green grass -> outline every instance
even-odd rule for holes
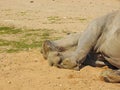
[[[12,27],[0,27],[0,34],[15,34],[23,32],[22,31],[21,29],[16,29]]]
[[[8,46],[10,43],[11,42],[6,40],[0,39],[0,46]]]
[[[79,18],[81,17],[77,18],[79,21],[84,22],[82,21],[87,21],[87,19],[85,18]]]
[[[51,17],[47,17],[48,21],[51,23],[56,23],[60,21],[62,19],[60,17],[56,16],[49,16]]]
[[[4,37],[4,35],[9,39],[3,39],[5,38],[0,39],[0,52],[6,52],[10,53],[22,51],[26,51],[30,49],[37,48],[41,48],[43,41],[47,39],[54,40],[61,38],[53,35],[55,32],[54,30],[46,29],[35,29],[37,30],[32,29],[28,30],[29,29],[24,30],[20,29],[16,29],[11,27],[0,27],[0,37]],[[10,38],[8,37],[12,37],[14,35],[16,39],[17,37],[17,41],[14,40],[14,38]],[[10,48],[7,48],[8,47]]]
[[[23,12],[25,11],[21,12],[20,11],[21,16],[27,15],[25,14],[28,12]]]

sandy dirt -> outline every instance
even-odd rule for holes
[[[47,62],[48,61],[43,59],[42,55],[38,49],[28,51],[22,51],[18,53],[0,53],[0,90],[120,90],[120,84],[107,83],[101,80],[100,77],[100,73],[106,68],[100,68],[88,66],[85,67],[79,71],[69,70],[65,69],[61,69],[54,67],[50,67]],[[24,28],[35,29],[44,28],[57,30],[59,32],[76,32],[83,31],[90,21],[95,18],[120,9],[120,0],[0,0],[0,26],[13,26],[19,28]]]

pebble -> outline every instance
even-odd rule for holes
[[[61,77],[57,77],[57,79],[61,79]]]
[[[61,87],[62,85],[63,84],[58,85]]]
[[[50,81],[46,82],[49,84],[50,84]]]
[[[67,19],[67,17],[62,17],[65,19]]]
[[[34,62],[38,62],[37,58],[36,60],[35,58]]]
[[[8,84],[11,84],[11,81],[8,81]]]
[[[30,1],[30,3],[34,3],[34,1]]]

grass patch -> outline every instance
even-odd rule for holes
[[[12,28],[10,27],[0,27],[0,34],[1,36],[5,34],[6,37],[12,36],[11,37],[13,36],[13,33],[15,37],[16,35],[17,41],[14,40],[14,38],[8,38],[9,40],[4,39],[0,39],[0,52],[6,52],[11,53],[15,52],[24,51],[35,48],[41,48],[43,41],[47,39],[54,40],[61,38],[57,36],[52,35],[56,33],[55,32],[54,30],[46,29],[39,29],[33,30],[35,29],[27,30],[27,29],[25,30]],[[6,48],[3,49],[4,45]],[[10,48],[7,48],[8,47]]]
[[[23,11],[19,13],[21,14],[21,16],[27,15],[25,14],[28,13]]]
[[[7,46],[11,43],[10,42],[6,40],[0,39],[0,46]]]
[[[9,49],[5,51],[8,53],[12,53],[20,51],[19,49]]]
[[[0,27],[0,34],[15,34],[23,32],[22,31],[21,29],[16,29],[12,27]]]
[[[80,22],[87,21],[87,19],[86,18],[82,18],[78,17],[77,20],[82,21]]]
[[[56,23],[60,21],[62,19],[60,17],[56,16],[49,16],[51,17],[47,17],[48,21],[50,21],[50,23]]]

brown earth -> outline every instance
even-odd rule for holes
[[[100,79],[100,73],[105,69],[103,68],[97,68],[89,66],[84,67],[82,70],[78,71],[63,69],[59,69],[55,67],[50,67],[47,62],[48,61],[44,60],[41,54],[38,49],[27,51],[22,51],[18,53],[0,53],[0,90],[120,90],[120,84],[107,83],[101,80]],[[45,28],[59,31],[60,32],[76,32],[84,30],[88,23],[89,22],[93,19],[102,15],[104,15],[110,12],[115,11],[120,9],[120,0],[0,0],[0,26],[13,26],[19,28],[25,28],[34,29]]]

